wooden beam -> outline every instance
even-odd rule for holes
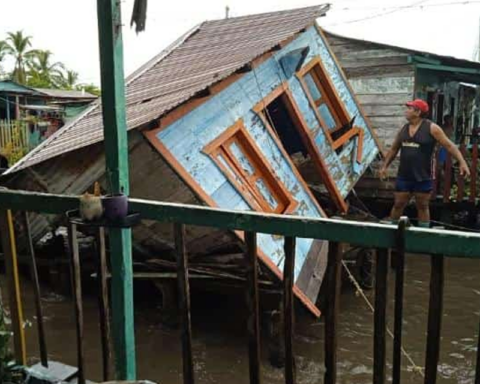
[[[325,325],[325,371],[324,384],[336,384],[337,372],[337,358],[338,326],[340,306],[341,281],[343,249],[342,245],[337,242],[330,242],[329,247],[327,271],[326,272],[326,285],[327,291]]]
[[[284,242],[284,253],[285,255],[283,272],[284,278],[283,303],[284,317],[284,333],[285,355],[285,380],[286,384],[295,384],[296,378],[295,358],[293,346],[294,336],[294,297],[293,293],[295,261],[296,239],[295,237],[285,237]]]
[[[375,301],[374,324],[374,359],[373,384],[385,384],[386,376],[386,316],[388,297],[387,293],[388,285],[388,263],[389,253],[388,249],[378,249],[376,252],[376,272]]]
[[[397,227],[393,225],[323,218],[313,218],[252,212],[241,212],[202,206],[170,203],[139,199],[130,199],[130,208],[141,215],[142,219],[168,223],[178,222],[190,225],[207,226],[229,230],[249,231],[286,236],[291,236],[341,242],[372,248],[394,248],[397,244]],[[480,258],[480,234],[475,233],[413,227],[409,227],[405,234],[405,251],[411,253],[446,255],[453,257]],[[63,214],[67,211],[78,208],[78,197],[18,191],[0,190],[0,200],[3,209],[39,212],[47,211],[52,214]]]
[[[123,54],[121,4],[118,0],[97,0],[102,94],[102,108],[105,143],[106,171],[109,190],[111,194],[129,194],[128,153],[127,128],[125,110],[125,89],[123,63]],[[120,380],[135,380],[136,374],[133,299],[132,256],[131,229],[110,228],[109,235],[111,256],[112,288],[112,303],[113,335],[115,350],[116,378]]]
[[[257,245],[257,233],[248,232],[244,234],[247,248],[245,255],[247,270],[247,282],[246,291],[248,315],[247,327],[248,335],[249,363],[250,384],[260,384],[261,380],[260,326],[259,297]]]
[[[7,278],[10,312],[13,334],[14,350],[15,360],[17,364],[24,365],[27,363],[26,348],[25,333],[23,325],[24,320],[21,296],[20,283],[17,259],[16,245],[13,220],[11,211],[0,210],[0,234],[2,246],[5,256],[5,265]]]

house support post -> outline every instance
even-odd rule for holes
[[[121,5],[120,0],[97,0],[102,95],[106,166],[106,174],[110,194],[129,194],[128,154],[127,129],[125,111],[125,87],[124,80]],[[112,279],[111,279],[112,313],[112,323],[115,356],[116,376],[118,380],[135,380],[136,374],[133,301],[132,250],[131,229],[110,228],[109,235]]]

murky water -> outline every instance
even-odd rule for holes
[[[193,308],[194,358],[198,383],[222,383],[239,384],[248,383],[248,362],[242,296],[217,296],[193,295]],[[441,370],[438,383],[473,383],[480,309],[480,262],[452,259],[446,263],[445,304],[441,358]],[[138,294],[136,310],[136,330],[138,377],[171,384],[181,383],[181,349],[178,331],[161,326],[161,314],[158,297],[152,293],[151,297]],[[339,348],[339,383],[371,383],[373,347],[373,318],[363,300],[355,294],[352,288],[345,286],[342,294]],[[424,362],[425,338],[428,303],[429,258],[422,256],[409,256],[407,260],[404,330],[404,346],[416,364],[422,366]],[[46,316],[46,328],[50,358],[75,365],[75,336],[71,301],[46,293],[43,303]],[[312,320],[308,315],[297,319],[297,332],[295,347],[297,356],[298,382],[305,384],[323,382],[324,328],[323,321]],[[101,381],[101,363],[97,308],[95,297],[87,297],[84,306],[86,321],[85,326],[86,364],[89,379]],[[283,371],[270,367],[264,351],[263,382],[274,384],[283,382]],[[32,361],[39,359],[34,324],[28,330],[28,352]],[[403,358],[403,382],[422,383],[422,379]],[[32,294],[30,285],[27,281],[24,285],[25,293],[26,317],[34,323]],[[392,340],[388,339],[388,366],[390,370]],[[390,293],[393,293],[394,278],[390,277]],[[389,315],[389,327],[393,327],[393,317]],[[393,299],[388,310],[393,311]],[[373,302],[373,291],[368,295]]]

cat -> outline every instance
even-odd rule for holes
[[[98,182],[96,182],[94,188],[94,193],[92,196],[88,191],[83,194],[80,198],[80,205],[79,209],[81,218],[86,221],[92,221],[101,219],[103,215],[103,208],[100,193],[100,186]]]

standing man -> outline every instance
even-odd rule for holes
[[[397,177],[394,197],[395,201],[389,218],[394,222],[399,219],[412,196],[414,195],[418,214],[418,225],[422,227],[429,227],[430,222],[429,199],[433,187],[434,171],[434,153],[437,142],[444,147],[459,163],[461,175],[469,176],[470,172],[466,162],[458,148],[450,140],[439,126],[426,119],[429,109],[428,105],[424,100],[417,99],[406,104],[405,117],[408,122],[399,132],[388,154],[380,171],[380,178],[385,179],[388,167],[400,150],[400,164]]]

